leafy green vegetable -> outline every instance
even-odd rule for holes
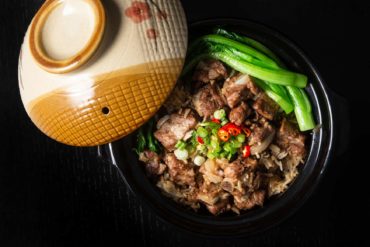
[[[278,64],[272,59],[261,52],[252,47],[234,40],[215,34],[209,34],[211,35],[207,35],[200,37],[196,42],[195,40],[194,44],[189,47],[189,52],[193,52],[192,51],[194,48],[193,47],[202,42],[208,42],[222,45],[234,48],[253,57],[258,58],[258,59],[266,64],[270,65],[272,67],[279,68]]]
[[[154,137],[152,131],[149,135],[149,131],[148,130],[148,134],[147,138],[148,142],[148,146],[149,150],[154,152],[156,153],[160,153],[160,150],[158,142]]]
[[[266,64],[266,63],[260,60],[238,50],[230,47],[227,47],[228,50],[234,55],[245,61],[253,64],[259,66],[266,68],[276,69],[278,67],[274,66],[269,65],[271,64]]]
[[[137,143],[135,151],[138,155],[144,151],[146,146],[146,141],[143,130],[141,127],[138,132],[137,139]]]
[[[186,148],[187,145],[185,141],[181,140],[179,140],[176,144],[175,146],[176,148],[181,150]]]
[[[264,92],[282,108],[287,114],[291,113],[294,109],[294,107],[289,98],[287,95],[282,96],[277,93],[271,89],[271,85],[273,84],[269,84],[263,81],[256,78],[254,80],[255,84],[261,88]]]
[[[312,129],[316,126],[311,109],[311,107],[307,100],[308,98],[305,92],[305,91],[299,89],[294,87],[287,87],[289,94],[294,105],[294,110],[297,121],[301,131],[311,130]]]
[[[238,34],[234,32],[228,31],[224,29],[220,28],[218,28],[214,29],[215,33],[223,36],[236,41],[249,45],[273,59],[278,65],[282,65],[279,59],[271,50],[261,43],[251,38],[244,36]]]
[[[153,125],[154,121],[152,118],[147,124],[139,129],[137,136],[137,145],[135,149],[134,149],[137,154],[139,154],[148,149],[153,152],[160,153],[161,150],[160,145],[153,135]]]
[[[239,58],[234,57],[230,51],[226,50],[224,51],[214,52],[209,55],[216,59],[220,60],[228,65],[241,72],[269,82],[287,86],[293,86],[297,87],[302,88],[306,87],[307,83],[307,78],[304,74],[296,73],[282,69],[271,69],[258,66],[244,61]]]

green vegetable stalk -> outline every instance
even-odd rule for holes
[[[224,37],[220,35],[210,34],[211,35],[206,35],[201,37],[196,41],[189,48],[189,54],[191,54],[199,43],[206,42],[212,43],[215,44],[222,45],[234,48],[244,53],[256,58],[273,68],[279,68],[278,64],[272,59],[261,52],[252,47],[231,39],[227,38]]]
[[[286,114],[290,113],[294,110],[294,106],[293,105],[290,101],[288,95],[282,90],[286,88],[280,88],[273,90],[271,86],[275,84],[269,84],[263,81],[256,78],[253,79],[257,86],[258,86],[273,100],[284,110]],[[279,91],[278,93],[275,91]]]
[[[309,101],[305,91],[304,90],[293,87],[287,87],[289,94],[294,105],[294,110],[297,121],[301,131],[305,131],[313,129],[315,126],[315,122],[313,117],[311,105]]]
[[[214,58],[222,61],[231,67],[243,73],[248,74],[252,76],[269,82],[287,86],[293,86],[297,87],[302,88],[306,87],[307,83],[307,77],[302,74],[296,73],[281,69],[274,69],[264,68],[244,61],[236,57],[229,51],[225,50],[226,51],[211,52],[209,55]]]
[[[268,56],[272,59],[281,67],[280,65],[282,64],[280,60],[271,50],[261,43],[251,38],[237,34],[238,33],[231,32],[221,28],[216,28],[214,31],[215,33],[223,36],[236,41],[249,45],[254,48]]]

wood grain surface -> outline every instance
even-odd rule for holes
[[[362,34],[368,31],[370,12],[369,3],[365,1],[303,0],[299,1],[291,0],[278,1],[268,0],[232,0],[226,1],[204,0],[183,0],[189,21],[215,17],[230,17],[251,19],[276,28],[296,42],[312,59],[331,88],[348,99],[351,107],[351,138],[340,142],[348,142],[350,147],[343,156],[333,159],[324,180],[315,194],[296,214],[280,225],[260,234],[239,239],[212,239],[187,233],[163,222],[129,192],[116,169],[98,158],[96,148],[75,148],[60,144],[43,135],[30,121],[22,105],[18,89],[17,74],[18,53],[26,29],[42,0],[0,0],[0,68],[1,72],[0,93],[0,246],[96,246],[112,246],[114,241],[119,246],[246,246],[326,246],[333,243],[348,246],[369,246],[368,227],[362,228],[361,224],[367,225],[370,219],[369,214],[370,203],[366,170],[369,163],[365,158],[369,147],[361,144],[363,140],[369,140],[370,134],[369,127],[359,118],[370,111],[366,110],[370,103],[367,90],[363,90],[368,81],[370,40]]]

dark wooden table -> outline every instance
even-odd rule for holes
[[[27,26],[43,0],[0,0],[0,71],[0,136],[1,140],[0,157],[0,246],[72,246],[76,244],[86,246],[90,243],[107,244],[119,240],[118,245],[177,246],[318,246],[332,243],[359,246],[369,246],[368,229],[370,203],[368,179],[368,145],[362,145],[362,140],[369,140],[370,134],[368,124],[360,118],[369,112],[369,94],[365,87],[369,82],[369,38],[363,34],[369,32],[370,10],[368,1],[353,0],[341,2],[333,0],[286,0],[282,1],[264,0],[230,0],[226,1],[206,0],[183,0],[189,21],[215,17],[230,17],[251,19],[265,24],[279,30],[293,40],[305,51],[318,67],[329,86],[348,100],[351,107],[352,132],[350,140],[346,140],[351,148],[341,157],[333,160],[322,184],[312,198],[292,217],[280,225],[260,234],[240,239],[212,239],[191,235],[162,222],[130,193],[115,168],[99,161],[94,148],[74,148],[57,143],[43,135],[29,120],[22,105],[18,89],[17,76],[18,54]]]

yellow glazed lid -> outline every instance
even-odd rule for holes
[[[173,88],[180,73],[184,62],[187,45],[187,28],[185,15],[179,0],[47,0],[36,14],[26,34],[19,58],[19,87],[23,103],[28,114],[37,127],[48,136],[60,142],[75,146],[92,146],[104,144],[121,138],[132,132],[148,120],[158,110]]]

